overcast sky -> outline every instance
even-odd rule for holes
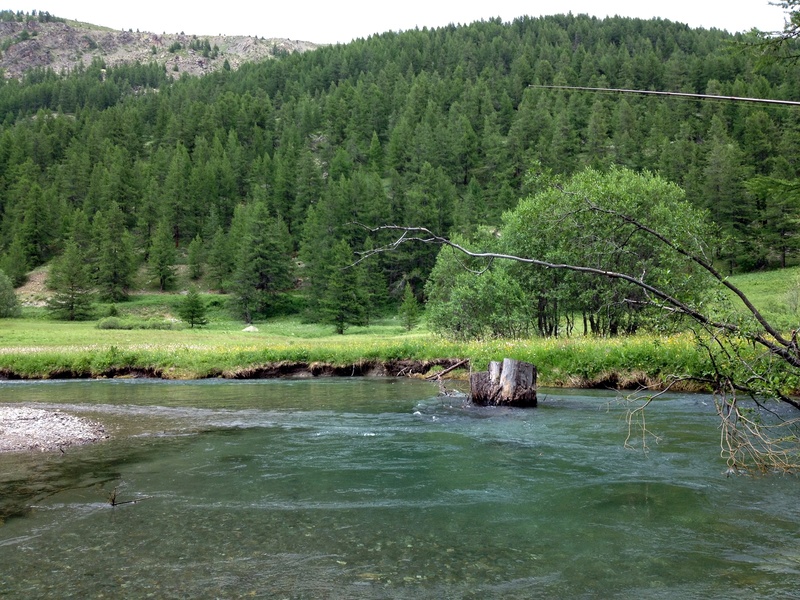
[[[465,24],[478,20],[499,17],[505,22],[524,15],[538,16],[571,12],[575,14],[586,13],[600,17],[617,15],[644,18],[660,17],[698,27],[726,29],[731,32],[748,31],[753,28],[770,31],[783,29],[784,12],[766,0],[672,0],[655,2],[651,0],[492,0],[449,2],[430,0],[402,0],[395,2],[356,0],[288,0],[257,2],[250,0],[228,0],[221,2],[178,2],[166,0],[37,0],[33,6],[11,4],[7,8],[29,12],[33,9],[47,11],[57,16],[120,29],[205,35],[226,34],[297,39],[319,43],[346,42],[376,33],[446,25],[450,23]]]

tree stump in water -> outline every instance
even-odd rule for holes
[[[529,363],[506,358],[502,363],[495,361],[490,362],[488,371],[470,374],[470,397],[473,403],[486,406],[500,406],[533,407],[537,406],[536,383],[536,367]]]

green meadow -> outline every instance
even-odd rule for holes
[[[710,372],[709,364],[690,333],[668,335],[643,334],[617,338],[573,337],[455,342],[437,336],[422,325],[406,332],[398,318],[385,318],[365,327],[351,327],[342,335],[335,335],[331,326],[303,323],[298,317],[284,317],[256,323],[257,331],[245,331],[244,323],[230,319],[221,295],[202,295],[209,308],[209,325],[193,328],[175,322],[176,308],[182,297],[177,294],[142,294],[116,306],[117,319],[134,329],[100,329],[98,320],[73,323],[51,320],[41,308],[25,307],[23,318],[0,320],[0,373],[7,377],[31,378],[115,376],[136,373],[175,379],[246,376],[249,371],[277,363],[325,364],[337,367],[400,360],[426,361],[443,358],[469,359],[473,369],[484,369],[489,361],[509,357],[531,362],[538,367],[540,385],[578,387],[635,387],[643,383],[662,387],[672,376],[702,376]],[[800,319],[794,297],[800,287],[800,266],[785,270],[741,275],[732,278],[769,317],[788,329]],[[97,312],[107,314],[112,307],[104,305]]]

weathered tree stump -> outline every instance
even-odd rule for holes
[[[470,374],[470,397],[473,403],[486,406],[500,406],[533,407],[537,406],[536,383],[536,367],[529,363],[506,358],[502,363],[495,361],[490,362],[488,371]]]

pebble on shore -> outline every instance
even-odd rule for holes
[[[66,447],[96,442],[108,437],[102,425],[83,418],[67,414],[58,410],[47,410],[25,407],[4,405],[0,407],[0,452],[27,451],[36,450],[44,452],[62,450]]]

